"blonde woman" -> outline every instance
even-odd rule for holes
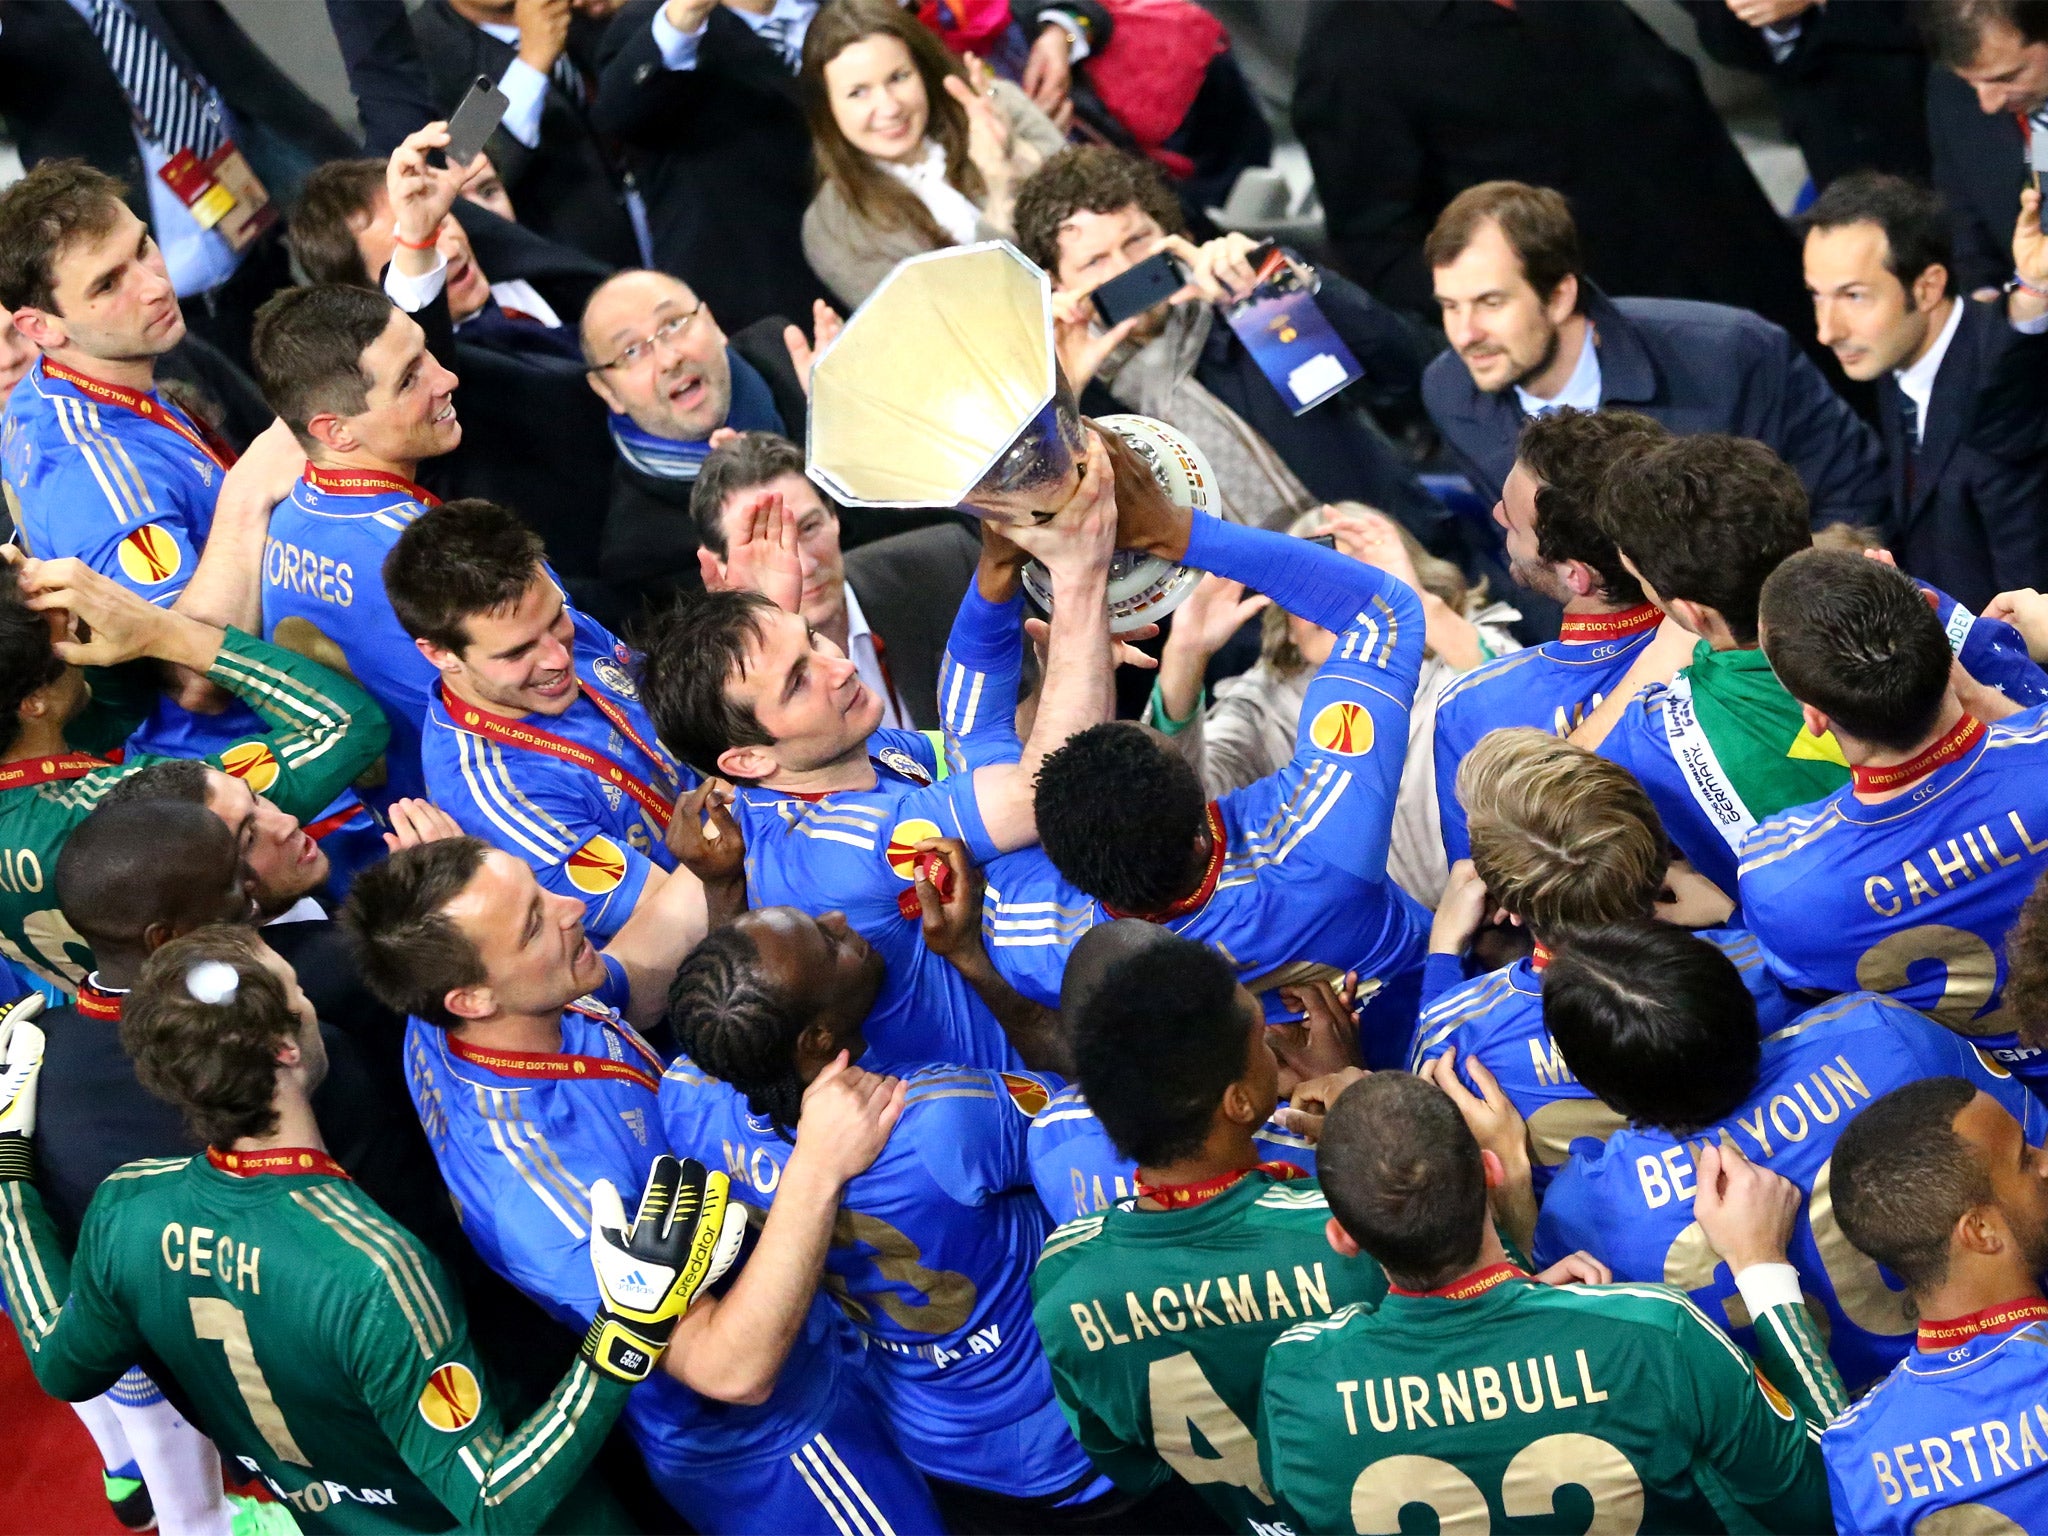
[[[1144,723],[1165,735],[1195,768],[1211,798],[1242,787],[1277,770],[1291,758],[1305,691],[1335,641],[1332,633],[1270,605],[1233,582],[1208,575],[1175,614]],[[1331,536],[1339,550],[1400,577],[1419,592],[1427,619],[1428,646],[1411,715],[1407,754],[1394,817],[1388,872],[1395,883],[1434,909],[1449,871],[1440,829],[1433,757],[1433,727],[1437,699],[1455,678],[1487,659],[1520,648],[1507,629],[1520,614],[1504,603],[1479,604],[1454,566],[1431,556],[1394,521],[1356,502],[1343,502],[1313,510],[1297,519],[1289,531],[1300,537]],[[1247,619],[1263,612],[1262,657],[1249,671],[1218,684],[1214,702],[1203,708],[1203,679],[1210,659]]]
[[[800,80],[820,186],[801,222],[803,251],[813,270],[848,308],[859,304],[903,258],[952,245],[1011,236],[1015,188],[1064,142],[1060,131],[1017,86],[995,78],[977,59],[955,60],[929,30],[892,0],[830,0],[806,31]]]

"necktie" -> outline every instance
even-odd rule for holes
[[[801,65],[800,45],[792,36],[797,19],[778,10],[761,21],[755,29],[757,37],[774,49],[794,73]]]
[[[586,105],[588,93],[586,84],[581,71],[566,51],[556,57],[550,71],[550,77],[553,84],[562,91],[578,106]]]
[[[1900,390],[1900,420],[1903,437],[1905,481],[1906,496],[1910,499],[1914,494],[1918,458],[1920,450],[1919,423],[1919,407],[1912,397]]]
[[[168,154],[186,148],[203,160],[219,148],[225,136],[208,88],[178,64],[155,35],[118,0],[93,0],[91,28],[147,136]]]

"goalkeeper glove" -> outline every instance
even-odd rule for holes
[[[697,1294],[723,1275],[737,1256],[746,1228],[745,1206],[728,1200],[729,1182],[726,1174],[708,1171],[700,1161],[663,1155],[654,1162],[634,1220],[629,1228],[617,1189],[606,1179],[591,1185],[591,1255],[603,1303],[581,1347],[593,1367],[622,1381],[639,1382],[650,1373],[680,1318]]]
[[[33,1021],[43,1008],[44,1000],[40,993],[31,993],[0,1012],[0,1181],[29,1179],[33,1172],[31,1142],[34,1130],[37,1086],[44,1055],[44,1033]]]

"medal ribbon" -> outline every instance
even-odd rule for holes
[[[88,983],[80,987],[75,998],[74,1005],[80,1014],[104,1022],[119,1022],[122,1017],[125,994],[105,991]]]
[[[543,1053],[500,1050],[470,1045],[451,1036],[446,1040],[451,1051],[461,1059],[506,1076],[550,1080],[588,1080],[592,1078],[631,1081],[656,1094],[659,1088],[659,1074],[606,1058],[558,1053]]]
[[[97,769],[111,766],[103,760],[86,754],[74,753],[11,764],[0,768],[0,791],[37,786],[45,782],[75,780]]]
[[[349,1180],[352,1176],[324,1151],[308,1148],[280,1148],[250,1153],[223,1152],[209,1146],[205,1154],[210,1166],[240,1178],[261,1175],[294,1176],[322,1176]]]
[[[1951,1347],[1979,1335],[2007,1331],[2028,1322],[2048,1317],[2048,1301],[2036,1297],[2017,1300],[1958,1318],[1942,1320],[1922,1320],[1917,1331],[1917,1346],[1921,1351],[1932,1352]]]
[[[323,468],[308,462],[302,478],[304,482],[323,493],[348,496],[374,495],[390,491],[401,491],[427,508],[441,506],[440,499],[416,483],[401,476],[381,471],[353,467]]]
[[[1654,605],[1646,603],[1614,613],[1591,615],[1565,615],[1561,620],[1559,640],[1564,642],[1589,643],[1633,636],[1654,628],[1662,622],[1663,614]]]
[[[1896,788],[1924,777],[1969,751],[1985,735],[1985,724],[1965,714],[1948,733],[1904,764],[1883,768],[1851,766],[1853,789],[1860,791],[1876,791]]]
[[[442,699],[453,721],[464,730],[570,762],[623,789],[642,809],[664,835],[673,816],[673,802],[608,756],[521,721],[503,717],[456,698],[443,681]],[[580,692],[611,724],[658,764],[666,759],[647,744],[619,710],[579,679]]]
[[[93,379],[45,358],[43,364],[45,375],[70,384],[97,401],[126,410],[179,435],[224,471],[233,466],[237,458],[235,451],[207,425],[171,410],[147,393]]]
[[[1136,1180],[1136,1190],[1139,1198],[1149,1198],[1162,1205],[1175,1209],[1192,1207],[1206,1202],[1226,1192],[1254,1172],[1263,1172],[1274,1178],[1289,1179],[1306,1177],[1306,1172],[1296,1165],[1282,1161],[1260,1162],[1253,1168],[1235,1170],[1206,1180],[1183,1184],[1153,1184],[1141,1179]]]
[[[1471,1299],[1493,1289],[1511,1279],[1528,1279],[1527,1273],[1513,1263],[1502,1262],[1466,1275],[1442,1287],[1426,1291],[1415,1291],[1389,1283],[1390,1293],[1408,1297],[1422,1297],[1459,1301]]]
[[[1206,808],[1211,845],[1210,855],[1201,881],[1194,891],[1158,910],[1149,912],[1126,912],[1102,903],[1104,911],[1113,919],[1136,918],[1156,923],[1163,923],[1199,910],[1214,894],[1227,853],[1226,831],[1219,806],[1212,800]]]

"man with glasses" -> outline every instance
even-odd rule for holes
[[[767,317],[727,337],[708,305],[678,278],[650,270],[618,273],[593,293],[582,314],[581,339],[589,384],[607,408],[616,457],[599,569],[609,584],[651,607],[660,607],[679,590],[700,585],[698,528],[691,515],[693,487],[715,444],[725,432],[764,432],[801,442],[806,437],[808,378],[813,354],[836,337],[841,321],[822,301],[813,306],[813,339],[778,316]],[[855,512],[843,518],[842,540],[848,548],[947,516],[899,512]]]

